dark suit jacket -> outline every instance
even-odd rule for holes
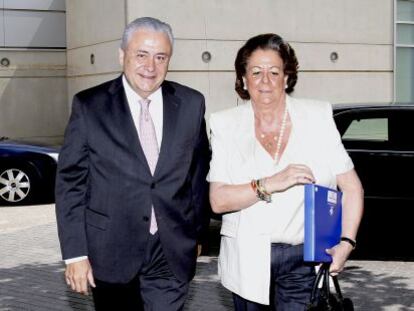
[[[163,250],[171,269],[178,279],[188,281],[194,276],[196,259],[196,242],[200,240],[208,225],[208,186],[206,180],[210,155],[204,120],[205,105],[203,96],[197,91],[173,82],[166,81],[162,84],[164,117],[162,143],[156,170],[152,176],[140,143],[128,105],[121,77],[81,92],[74,96],[72,114],[65,133],[65,141],[60,153],[56,185],[56,210],[60,243],[64,260],[84,255],[89,257],[95,277],[103,281],[124,283],[132,279],[137,273],[142,262],[149,234],[151,208],[153,204],[157,216],[158,230]]]

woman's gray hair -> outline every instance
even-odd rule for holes
[[[126,50],[129,40],[133,33],[137,31],[142,29],[153,30],[153,31],[165,33],[169,39],[172,48],[174,44],[174,39],[171,26],[170,25],[155,18],[151,17],[140,17],[129,23],[126,27],[123,33],[121,42],[121,46],[122,50]]]

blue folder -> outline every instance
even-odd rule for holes
[[[326,253],[325,250],[334,246],[340,242],[342,222],[342,193],[337,190],[314,184],[305,184],[305,219],[304,256],[304,261],[315,262],[332,262],[331,256]]]

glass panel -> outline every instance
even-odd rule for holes
[[[344,140],[348,139],[357,140],[382,141],[388,141],[388,118],[379,118],[377,119],[367,119],[353,120],[352,122],[344,134],[343,137]]]
[[[65,10],[65,1],[63,0],[9,0],[4,0],[4,8],[9,9],[23,9],[28,10],[32,9],[37,10]]]
[[[0,10],[0,46],[1,48],[5,47],[4,32],[4,11],[2,10]]]
[[[414,103],[414,89],[413,85],[414,81],[414,48],[407,48],[397,47],[396,50],[397,53],[396,58],[396,70],[395,74],[396,92],[396,101],[402,103]]]
[[[414,25],[408,24],[398,24],[397,27],[397,44],[414,44]]]
[[[5,46],[14,47],[47,47],[51,48],[66,47],[66,21],[64,12],[51,12],[10,10],[12,11],[4,11],[4,22]]]
[[[401,0],[397,0],[397,21],[414,21],[414,1]]]

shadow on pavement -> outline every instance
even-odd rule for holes
[[[4,311],[7,310],[54,310],[65,311],[80,310],[85,311],[94,310],[91,297],[84,296],[74,293],[68,289],[64,281],[63,274],[63,265],[59,263],[54,264],[26,264],[11,268],[0,268],[0,310]]]
[[[344,272],[340,274],[340,283],[343,290],[344,296],[352,299],[357,311],[388,310],[394,310],[403,311],[414,310],[414,290],[410,284],[413,281],[408,277],[404,277],[404,262],[398,262],[399,270],[394,273],[387,268],[387,273],[381,273],[384,265],[392,265],[392,262],[367,262],[361,261],[361,267],[356,260],[355,262],[349,262]],[[210,227],[209,237],[204,253],[209,256],[218,256],[220,239],[220,228],[221,222],[217,220],[212,220]],[[219,310],[232,310],[231,294],[225,289],[220,292],[220,300],[218,306],[225,309],[216,309]],[[385,249],[378,246],[376,250],[384,250],[388,259],[394,254],[394,249]],[[218,284],[213,284],[211,290],[213,291],[223,287]],[[372,243],[373,239],[370,239],[371,247],[368,248],[368,252],[373,250]],[[215,259],[215,265],[210,265],[210,269],[215,268],[217,259]],[[216,303],[215,301],[210,301],[210,305]],[[378,239],[383,244],[385,240]],[[364,251],[364,247],[357,246]],[[199,262],[198,265],[201,266],[204,264]],[[398,248],[401,254],[402,248]],[[364,259],[370,258],[370,256],[366,256]],[[407,265],[407,269],[413,266]],[[217,283],[220,283],[217,276]],[[407,244],[403,247],[407,249]],[[196,308],[190,310],[199,310]],[[379,266],[378,270],[375,266]]]
[[[414,309],[414,291],[408,284],[410,278],[401,276],[401,272],[397,277],[389,273],[385,274],[380,271],[377,273],[363,269],[357,265],[352,266],[348,266],[344,272],[340,276],[340,281],[344,296],[352,299],[357,310],[393,310],[406,311]]]
[[[184,311],[233,311],[233,306],[231,293],[222,286],[217,275],[217,259],[209,257],[200,257],[198,261],[196,275],[190,286],[189,294]]]
[[[63,273],[63,265],[57,263],[55,264],[26,264],[11,268],[0,268],[0,310],[4,311],[27,310],[41,311],[45,310],[74,311],[72,310],[85,311],[90,311],[94,310],[91,296],[85,296],[77,294],[69,290],[64,282]],[[198,265],[196,277],[190,286],[189,296],[184,310],[189,311],[194,310],[201,311],[205,310],[216,311],[228,311],[232,310],[232,302],[230,293],[224,289],[218,281],[216,273],[217,259],[212,259],[208,257],[202,257]]]
[[[91,297],[87,297],[74,293],[67,288],[63,276],[63,263],[57,262],[48,264],[44,263],[21,264],[11,268],[8,268],[22,259],[32,261],[44,258],[54,261],[51,256],[57,251],[57,245],[55,239],[50,239],[50,232],[54,232],[55,228],[53,224],[25,230],[10,234],[1,235],[1,241],[5,242],[1,250],[0,261],[0,311],[26,310],[41,311],[47,310],[66,311],[80,310],[85,311],[93,310],[93,303]],[[340,276],[340,282],[345,296],[353,300],[358,311],[386,311],[394,310],[403,311],[414,310],[414,290],[412,282],[412,263],[404,263],[351,261],[344,272]],[[231,293],[222,287],[217,275],[217,258],[220,238],[219,234],[220,222],[213,222],[210,231],[209,241],[204,251],[205,255],[199,258],[196,275],[190,286],[190,291],[185,311],[228,311],[233,310]],[[37,247],[40,240],[43,247]],[[8,260],[8,256],[14,256],[12,260]]]

